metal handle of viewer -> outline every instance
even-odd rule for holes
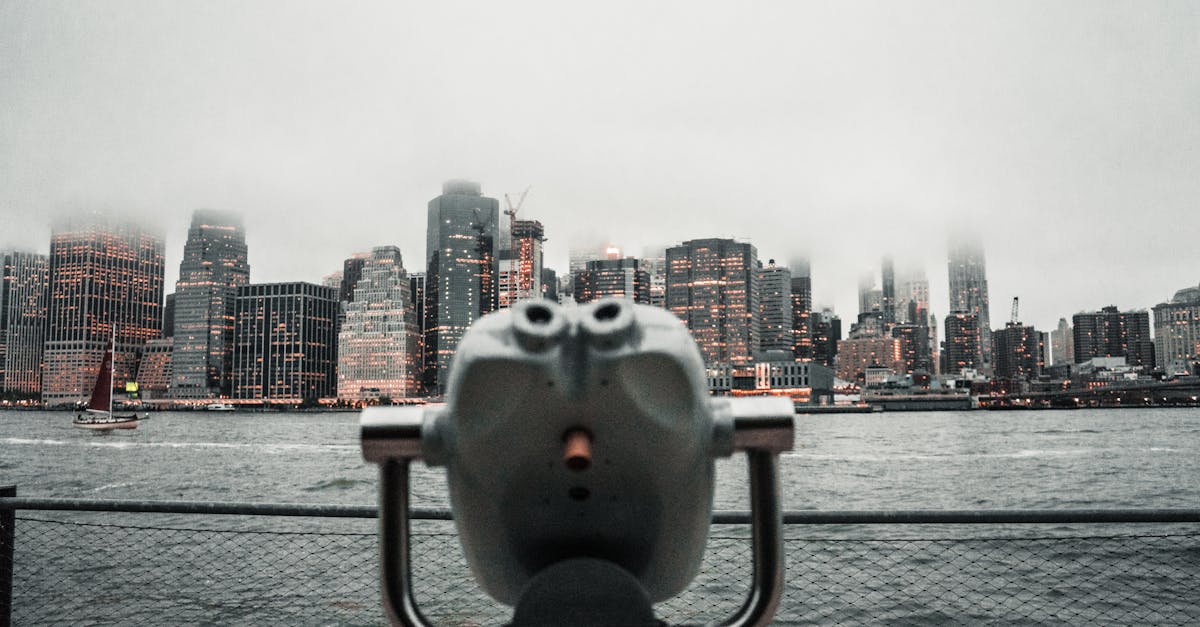
[[[750,592],[744,604],[734,616],[721,623],[721,627],[749,627],[769,624],[780,604],[784,587],[784,560],[782,530],[782,510],[778,471],[779,453],[794,448],[794,415],[789,402],[786,406],[761,399],[734,399],[730,406],[734,425],[734,451],[745,451],[749,473],[752,537],[752,583]]]
[[[380,543],[383,599],[390,624],[411,627],[427,627],[431,625],[420,612],[412,591],[412,584],[409,505],[409,459],[391,459],[380,463]]]

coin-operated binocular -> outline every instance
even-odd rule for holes
[[[417,459],[446,468],[452,510],[465,555],[478,584],[496,600],[515,607],[513,625],[656,624],[651,604],[681,593],[699,570],[712,517],[714,459],[744,450],[749,461],[754,582],[745,604],[725,625],[766,625],[777,608],[783,585],[781,514],[777,469],[779,451],[792,449],[794,409],[788,398],[713,398],[708,395],[704,362],[686,327],[666,310],[610,299],[570,309],[536,299],[481,318],[461,339],[449,373],[445,406],[368,408],[360,417],[363,457],[380,465],[381,550],[384,605],[393,624],[427,625],[413,597],[410,576],[408,463]]]

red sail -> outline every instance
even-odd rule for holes
[[[101,364],[100,371],[87,406],[91,410],[99,410],[107,412],[110,410],[110,402],[112,391],[112,371],[113,345],[111,340],[107,345]]]

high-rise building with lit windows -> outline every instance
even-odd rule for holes
[[[1087,312],[1075,314],[1072,319],[1075,363],[1082,363],[1097,357],[1125,357],[1128,365],[1154,367],[1154,347],[1150,331],[1149,313],[1144,310],[1120,312],[1116,306],[1107,306],[1096,312]]]
[[[1038,332],[1031,326],[1026,326],[1016,322],[1007,322],[1004,329],[993,331],[993,342],[995,359],[994,366],[994,374],[997,378],[1015,380],[1028,380],[1040,374],[1045,364],[1044,354],[1045,350],[1042,334]]]
[[[814,341],[814,317],[812,297],[812,283],[810,267],[806,259],[799,259],[792,262],[792,275],[790,289],[793,327],[792,325],[793,354],[796,359],[811,359],[815,358]]]
[[[639,259],[629,257],[622,259],[607,259],[588,261],[584,269],[577,272],[574,279],[575,291],[575,298],[578,303],[588,303],[606,297],[627,298],[641,304],[650,304],[650,280],[648,272],[642,268]]]
[[[942,371],[947,374],[959,374],[965,369],[979,369],[982,363],[980,335],[978,319],[972,312],[953,312],[946,317],[944,325],[945,341],[943,356],[946,366]]]
[[[297,402],[333,397],[336,392],[337,341],[336,324],[339,308],[338,292],[336,288],[301,282],[254,284],[238,288],[235,309],[235,328],[233,352],[233,397],[237,399],[270,400]]]
[[[542,284],[544,228],[540,221],[533,220],[514,220],[509,229],[508,246],[499,251],[499,270],[498,307],[507,308],[521,300],[542,297]]]
[[[47,295],[49,276],[49,261],[46,255],[24,252],[10,251],[0,253],[0,393],[14,393],[22,395],[35,396],[41,392],[44,347],[47,327]]]
[[[881,292],[881,309],[885,325],[890,325],[897,322],[897,299],[894,262],[891,256],[886,256],[882,259],[881,270],[882,287]]]
[[[338,338],[338,398],[355,401],[384,398],[398,399],[417,396],[419,382],[419,328],[410,280],[403,266],[400,250],[393,246],[376,247],[366,258],[354,291],[354,299],[347,304]]]
[[[749,363],[759,346],[757,254],[754,246],[729,239],[712,238],[687,241],[666,251],[667,266],[666,307],[687,325],[698,345],[707,364],[730,363],[735,365]]]
[[[981,362],[972,367],[984,367],[992,361],[992,337],[990,325],[988,287],[986,276],[986,266],[982,244],[979,240],[964,236],[951,241],[949,247],[948,271],[950,312],[965,312],[975,317]],[[948,328],[946,334],[948,344],[950,339],[950,333]]]
[[[113,386],[120,387],[134,379],[140,350],[146,342],[161,336],[164,287],[164,240],[160,234],[134,222],[119,220],[93,213],[72,217],[58,222],[53,226],[50,249],[49,321],[44,357],[43,401],[48,407],[67,405],[86,400],[91,394],[105,349],[115,327],[116,337],[113,370]]]
[[[449,363],[463,334],[472,323],[498,307],[498,296],[496,251],[499,238],[499,205],[496,199],[483,196],[478,183],[461,180],[445,182],[442,194],[428,202],[428,214],[425,307],[425,391],[435,395],[444,393]]]
[[[759,293],[758,302],[758,316],[760,328],[759,352],[776,350],[792,353],[795,347],[793,325],[792,295],[791,290],[792,278],[790,269],[777,265],[772,258],[765,267],[756,269]]]
[[[193,399],[230,397],[232,381],[232,351],[235,300],[238,288],[249,283],[249,269],[244,231],[240,217],[231,213],[209,210],[198,210],[194,212],[184,249],[175,295],[171,393],[174,398]]]
[[[1170,302],[1157,304],[1154,308],[1155,351],[1157,366],[1165,371],[1174,372],[1180,371],[1190,373],[1194,371],[1193,363],[1200,360],[1200,287],[1189,287],[1176,292]]]

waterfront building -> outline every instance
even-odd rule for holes
[[[1149,312],[1142,310],[1122,312],[1115,306],[1107,306],[1096,312],[1084,312],[1075,314],[1072,319],[1073,327],[1074,363],[1082,363],[1096,357],[1125,357],[1128,365],[1149,368],[1154,366],[1154,346],[1150,331]]]
[[[302,282],[286,283],[254,284],[238,288],[235,309],[235,328],[233,354],[233,398],[240,399],[300,402],[335,396],[336,388],[337,345],[336,322],[339,308],[338,289]]]
[[[979,361],[975,361],[972,368],[985,368],[992,360],[992,354],[988,288],[986,273],[986,266],[982,244],[978,239],[963,237],[952,240],[949,245],[948,271],[949,283],[949,301],[952,314],[965,313],[973,316],[977,326],[974,336],[979,342]],[[948,345],[950,341],[950,332],[947,327],[946,332]],[[964,353],[956,353],[956,357],[965,357]]]
[[[737,365],[748,363],[759,344],[757,272],[758,262],[755,246],[730,239],[711,238],[687,241],[666,251],[667,266],[666,301],[668,309],[684,322],[698,344],[706,363],[728,362]]]
[[[980,333],[978,320],[975,314],[962,311],[956,311],[947,316],[944,323],[945,345],[943,352],[946,367],[942,369],[944,373],[956,375],[962,373],[964,369],[977,370],[982,363]]]
[[[639,304],[650,304],[650,285],[649,274],[641,267],[639,259],[628,257],[623,259],[606,259],[587,262],[584,269],[576,273],[574,280],[576,302],[581,303],[591,302],[606,297],[628,298]]]
[[[1073,329],[1068,323],[1065,318],[1060,318],[1057,328],[1050,332],[1051,357],[1053,365],[1068,364],[1074,364],[1074,346]]]
[[[232,349],[234,326],[234,311],[237,289],[249,283],[249,268],[244,231],[241,218],[234,214],[209,210],[198,210],[193,213],[174,295],[172,375],[171,395],[181,399],[198,399],[230,397],[232,382]]]
[[[792,277],[788,268],[776,265],[775,260],[771,258],[766,267],[757,269],[759,294],[758,303],[758,314],[760,329],[760,344],[759,351],[785,351],[791,354],[795,348],[793,309],[791,290]]]
[[[432,394],[444,393],[449,363],[466,329],[479,318],[496,309],[498,302],[496,248],[499,237],[499,205],[496,199],[483,196],[478,183],[462,180],[452,180],[443,184],[443,194],[429,201],[427,228],[425,304],[425,389]]]
[[[50,249],[47,338],[44,351],[43,402],[50,407],[85,401],[91,394],[106,346],[116,329],[113,371],[113,386],[122,387],[134,378],[139,353],[146,342],[161,336],[163,320],[164,270],[164,241],[162,236],[138,223],[118,220],[92,213],[61,220],[53,226]]]
[[[0,394],[38,397],[42,391],[43,352],[47,329],[47,296],[49,280],[49,258],[45,255],[27,252],[9,251],[0,253]]]
[[[1190,364],[1200,361],[1200,287],[1192,287],[1177,291],[1170,302],[1157,304],[1153,309],[1154,316],[1155,350],[1158,367],[1163,370],[1173,370],[1194,371]],[[1172,364],[1185,364],[1180,368],[1172,368]]]
[[[901,351],[900,340],[890,337],[881,337],[873,336],[847,339],[838,341],[835,372],[838,378],[848,381],[863,381],[868,368],[876,365],[887,368],[893,373],[905,372],[906,367]]]
[[[172,357],[174,342],[173,337],[165,337],[149,340],[144,346],[137,373],[137,380],[142,398],[149,400],[164,399],[170,397],[170,391],[172,380]]]
[[[364,260],[352,299],[345,306],[344,318],[338,336],[337,395],[339,399],[358,401],[386,398],[397,399],[418,396],[420,354],[420,327],[417,321],[412,282],[404,269],[400,250],[393,246],[376,247]]]
[[[518,301],[542,296],[542,283],[544,229],[543,224],[535,220],[512,220],[504,238],[507,244],[498,251],[499,270],[498,308],[509,308]]]
[[[1018,380],[1027,380],[1035,378],[1042,372],[1045,364],[1043,335],[1030,326],[1023,325],[1018,322],[1007,322],[1004,329],[993,330],[994,376],[999,379]]]
[[[795,358],[808,360],[815,358],[811,277],[806,274],[800,276],[792,275],[790,290],[791,298],[793,354]]]

